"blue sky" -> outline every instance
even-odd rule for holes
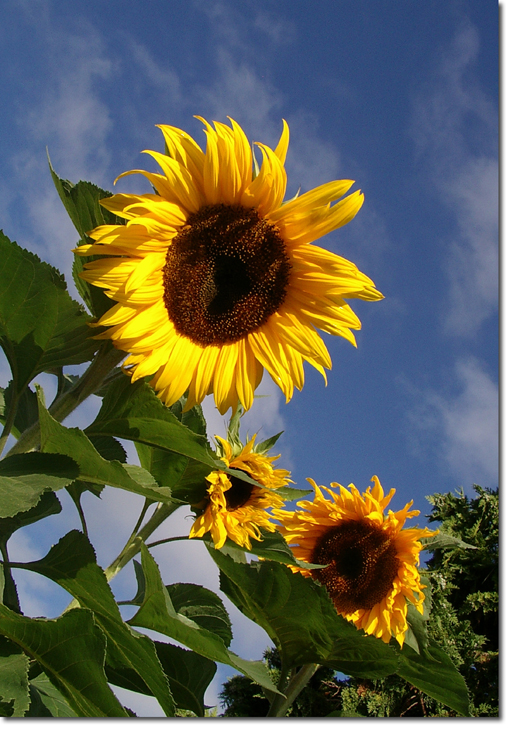
[[[291,195],[333,179],[352,178],[365,194],[365,205],[351,223],[317,243],[355,262],[385,295],[384,302],[351,304],[363,323],[356,350],[346,340],[325,337],[334,364],[326,388],[321,377],[307,366],[305,388],[287,405],[273,381],[265,380],[244,429],[266,436],[284,429],[278,447],[299,488],[308,476],[323,484],[354,482],[362,491],[376,473],[385,488],[396,487],[393,510],[413,499],[424,514],[430,510],[424,496],[462,486],[470,494],[473,482],[495,488],[498,477],[498,5],[487,0],[408,0],[352,2],[270,0],[120,1],[7,0],[3,3],[0,42],[3,133],[0,139],[0,225],[6,234],[62,270],[70,281],[71,251],[77,237],[52,186],[46,162],[45,146],[60,177],[90,180],[111,191],[114,178],[125,170],[152,165],[141,149],[162,150],[159,122],[184,128],[203,145],[202,126],[192,115],[223,121],[229,115],[240,123],[251,139],[275,146],[285,117],[292,131],[287,167]],[[138,513],[137,499],[107,489],[101,501],[90,497],[89,513],[101,563],[112,560]],[[183,552],[163,546],[155,553],[167,583],[185,579],[216,586],[215,571],[206,558],[193,555],[183,545]],[[46,524],[41,535],[16,539],[19,557],[38,558],[78,520],[68,504],[63,513]],[[23,575],[19,578],[29,613],[52,613],[46,583]],[[259,657],[267,641],[238,618],[234,650],[248,657]],[[205,408],[211,434],[224,431],[224,423],[208,400]],[[118,191],[148,191],[142,177],[130,177],[117,184]],[[67,423],[86,426],[94,414],[93,404]],[[128,572],[119,582],[119,594],[130,594],[132,580]],[[1,384],[8,382],[8,367],[0,363]],[[188,520],[173,520],[183,533]]]

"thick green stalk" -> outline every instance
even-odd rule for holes
[[[49,409],[51,415],[60,422],[76,409],[84,400],[100,388],[108,375],[119,363],[125,354],[116,349],[109,342],[103,344],[88,368],[72,388],[55,399]],[[5,456],[27,452],[39,446],[40,442],[40,428],[38,420],[22,434],[17,442]]]
[[[147,523],[139,530],[132,534],[122,551],[117,557],[105,570],[105,574],[109,582],[140,550],[141,545],[178,507],[182,506],[182,503],[167,502],[158,504],[157,508]]]
[[[19,399],[13,397],[8,413],[5,417],[4,427],[2,433],[0,437],[0,457],[12,430],[16,416],[18,404]]]
[[[268,717],[284,717],[288,709],[292,704],[296,698],[308,683],[310,679],[320,666],[317,664],[305,664],[290,680],[284,691],[285,698],[276,695],[267,714]],[[279,690],[282,690],[280,684],[282,684],[283,672],[278,685]]]

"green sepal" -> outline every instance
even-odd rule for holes
[[[255,453],[267,453],[276,443],[283,433],[283,430],[273,436],[257,444],[254,449]]]

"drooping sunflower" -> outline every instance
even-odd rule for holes
[[[156,193],[142,195],[118,194],[100,202],[105,208],[126,220],[126,224],[99,226],[89,234],[95,243],[76,248],[78,254],[105,256],[86,265],[80,277],[104,290],[117,303],[97,321],[108,329],[96,338],[112,339],[115,346],[130,355],[123,364],[134,380],[144,376],[153,376],[151,383],[164,403],[170,406],[189,389],[187,410],[213,392],[218,410],[236,409],[238,400],[248,411],[265,368],[289,400],[295,387],[301,390],[304,382],[303,361],[311,363],[325,377],[325,368],[331,368],[330,356],[316,329],[342,336],[356,345],[352,329],[360,329],[360,321],[344,299],[378,300],[382,297],[370,279],[351,262],[310,243],[353,219],[364,201],[359,190],[342,199],[354,181],[342,180],[326,183],[283,204],[287,180],[284,166],[289,137],[287,123],[275,150],[258,142],[262,160],[259,170],[254,169],[252,149],[241,127],[229,117],[232,126],[200,119],[206,127],[206,153],[185,131],[166,125],[159,126],[165,137],[166,154],[146,150],[160,165],[162,173],[133,170],[119,176],[140,173],[148,179]]]
[[[348,489],[335,482],[330,485],[339,489],[337,493],[308,479],[315,491],[314,501],[299,501],[300,512],[277,510],[272,514],[281,522],[280,530],[298,560],[326,566],[318,569],[293,569],[307,576],[311,576],[325,586],[338,613],[364,631],[388,642],[393,634],[402,648],[408,627],[406,619],[408,600],[422,613],[425,596],[418,569],[421,538],[429,537],[439,532],[416,528],[402,528],[406,520],[419,514],[419,510],[410,510],[413,501],[397,512],[389,511],[385,516],[384,511],[396,491],[392,488],[386,497],[378,478],[373,476],[373,489],[369,487],[362,495],[354,485],[350,484]],[[329,499],[325,499],[321,489],[328,493]]]
[[[221,471],[213,471],[206,478],[209,485],[207,489],[208,497],[200,515],[193,524],[189,537],[202,537],[209,531],[216,549],[223,546],[227,538],[250,551],[251,547],[250,537],[258,541],[261,537],[261,528],[274,532],[278,526],[270,521],[270,508],[277,509],[283,506],[284,502],[277,492],[273,491],[290,483],[290,474],[287,470],[274,468],[273,463],[279,456],[270,457],[263,453],[254,451],[255,436],[241,449],[234,448],[227,440],[216,436],[220,451],[220,457],[228,467],[241,470],[265,487],[259,487]]]

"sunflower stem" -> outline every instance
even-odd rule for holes
[[[283,691],[285,698],[276,694],[267,715],[269,717],[282,717],[286,716],[286,712],[320,666],[317,664],[306,664],[300,668],[297,673],[293,675]],[[283,670],[278,685],[280,692],[285,685],[288,678],[288,672]]]
[[[125,354],[116,349],[109,342],[102,345],[89,366],[82,376],[70,390],[56,397],[49,409],[50,413],[54,419],[60,422],[72,412],[88,397],[101,387],[113,368],[117,366]],[[40,443],[40,426],[38,420],[33,425],[26,429],[17,442],[6,455],[7,456],[26,452],[38,447]]]
[[[136,529],[131,535],[124,548],[114,561],[104,570],[108,581],[109,581],[139,552],[142,544],[175,510],[182,506],[183,503],[168,502],[166,503],[159,503],[155,511],[149,520],[140,530]]]
[[[18,397],[13,397],[8,413],[5,417],[4,427],[2,433],[0,437],[0,457],[4,449],[6,443],[11,433],[12,428],[13,428],[16,416],[19,399]]]
[[[154,547],[163,544],[175,541],[186,540],[195,540],[198,538],[190,538],[190,536],[176,536],[172,537],[166,538],[147,544],[147,548]]]

